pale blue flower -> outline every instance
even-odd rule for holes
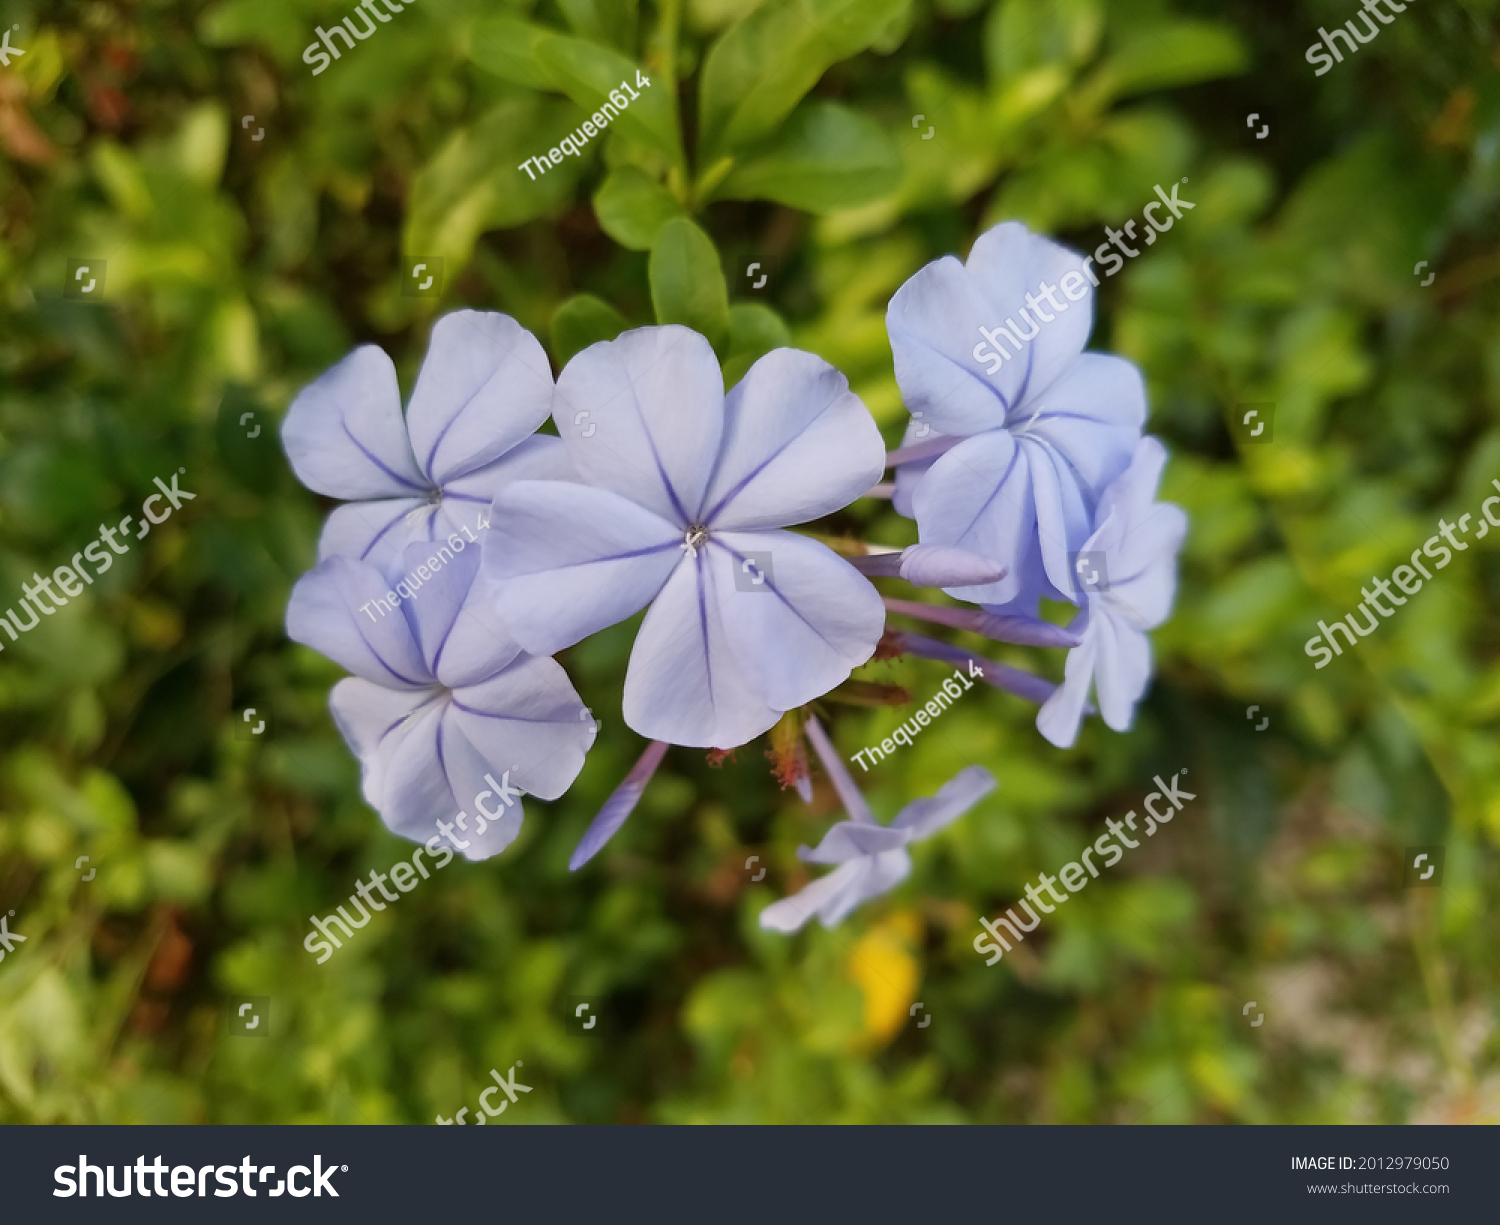
[[[1116,731],[1127,731],[1152,674],[1151,650],[1147,632],[1165,621],[1171,611],[1176,585],[1176,558],[1187,532],[1187,517],[1178,506],[1154,501],[1167,452],[1155,438],[1145,437],[1136,446],[1130,467],[1104,491],[1096,512],[1094,529],[1081,548],[1091,556],[1090,574],[1102,563],[1103,573],[1098,588],[1081,587],[1082,610],[1069,627],[1081,640],[1067,655],[1064,684],[1040,707],[1037,727],[1051,743],[1066,749],[1074,743],[1091,686],[1096,690],[1099,709],[1106,724]]]
[[[566,455],[557,439],[534,434],[551,410],[553,384],[549,362],[539,342],[508,315],[461,310],[437,320],[404,420],[395,369],[387,353],[373,345],[361,346],[297,394],[282,424],[282,440],[293,470],[307,488],[347,503],[330,513],[319,543],[319,560],[338,555],[363,558],[383,569],[414,540],[441,541],[468,528],[471,537],[498,489],[514,479],[569,477]]]
[[[682,326],[638,328],[575,355],[558,379],[553,415],[581,483],[522,481],[499,492],[484,546],[485,565],[516,638],[532,653],[551,654],[647,608],[630,657],[623,698],[624,721],[644,737],[682,745],[731,749],[770,729],[783,713],[828,692],[873,655],[885,621],[880,597],[868,580],[821,543],[777,528],[813,521],[846,505],[878,482],[884,463],[884,444],[868,412],[840,373],[812,354],[781,348],[762,357],[726,397],[717,359],[705,338]]]
[[[805,862],[839,866],[793,895],[771,904],[758,916],[761,928],[792,933],[816,915],[827,929],[838,924],[861,903],[891,890],[909,874],[912,865],[906,847],[912,842],[932,835],[956,820],[997,785],[991,773],[976,765],[964,769],[931,797],[919,799],[905,806],[888,827],[876,822],[855,783],[816,718],[809,718],[805,729],[851,819],[833,824],[816,848],[799,847],[797,856]]]
[[[441,834],[471,859],[485,859],[503,850],[518,834],[524,816],[518,791],[554,800],[573,783],[597,729],[560,665],[551,659],[524,654],[475,583],[480,561],[476,546],[459,551],[420,542],[410,546],[385,575],[367,561],[335,556],[302,577],[293,589],[286,616],[288,637],[315,649],[355,674],[335,685],[329,702],[337,725],[362,765],[363,795],[394,833],[421,843]],[[409,600],[386,601],[397,573],[417,573],[420,567],[430,574]]]
[[[1034,617],[1039,597],[1071,599],[1067,564],[1089,533],[1099,494],[1126,466],[1145,419],[1145,390],[1137,368],[1119,357],[1082,352],[1092,326],[1093,285],[1084,258],[1009,221],[978,237],[965,265],[950,255],[925,266],[896,292],[886,315],[897,380],[913,421],[899,458],[926,468],[913,489],[910,478],[922,470],[897,471],[896,506],[914,513],[922,542],[957,546],[998,562],[1008,573],[994,583],[951,589],[949,593],[1003,615]]]

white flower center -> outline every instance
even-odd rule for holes
[[[405,517],[406,521],[410,523],[417,523],[434,514],[441,505],[443,500],[443,490],[439,488],[433,488],[426,492],[419,502]]]
[[[681,547],[685,553],[691,556],[696,556],[697,549],[708,540],[709,534],[705,526],[699,525],[693,525],[686,530]]]

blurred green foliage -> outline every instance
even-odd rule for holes
[[[535,1091],[501,1121],[1492,1121],[1500,1109],[1494,958],[1500,801],[1500,549],[1478,539],[1377,633],[1317,672],[1301,643],[1500,478],[1500,83],[1495,0],[1412,5],[1359,54],[1316,79],[1302,51],[1349,3],[1158,0],[574,0],[421,0],[314,78],[301,50],[353,6],[315,0],[16,0],[5,7],[27,52],[0,76],[0,608],[178,470],[197,497],[64,610],[13,644],[0,636],[0,910],[26,939],[0,962],[0,1122],[424,1122],[471,1101],[490,1069],[522,1060]],[[811,809],[777,787],[757,743],[715,769],[697,751],[673,750],[630,823],[586,870],[566,872],[571,847],[642,747],[617,715],[632,625],[617,626],[562,657],[603,730],[577,784],[494,862],[450,865],[317,966],[301,941],[369,873],[410,852],[359,799],[358,770],[327,715],[336,666],[285,639],[281,616],[327,508],[290,477],[275,426],[296,389],[362,341],[387,347],[409,388],[435,314],[463,305],[509,312],[549,344],[558,367],[584,345],[660,318],[688,321],[711,337],[731,379],[787,338],[838,365],[894,441],[903,419],[884,328],[885,302],[908,275],[1007,217],[1086,249],[1175,180],[1197,208],[1101,291],[1093,346],[1127,354],[1147,373],[1153,431],[1173,450],[1164,493],[1192,516],[1176,614],[1155,636],[1160,674],[1129,735],[1091,725],[1074,752],[1051,749],[1022,701],[979,689],[864,781],[882,818],[973,762],[997,775],[1000,791],[917,852],[911,880],[832,932],[762,933],[757,911],[808,879],[793,852],[836,818],[826,785]],[[969,947],[978,925],[1183,766],[1199,797],[1167,832],[1056,914],[994,969]],[[651,82],[602,137],[535,180],[523,171],[639,69]],[[879,740],[905,712],[823,703],[845,752]],[[913,525],[867,499],[837,527],[896,545],[915,540]],[[860,670],[926,700],[948,670],[905,658]],[[1225,422],[1242,402],[1275,404],[1274,443],[1238,447]],[[1402,889],[1403,847],[1446,845],[1442,888]],[[270,996],[270,1042],[229,1033],[235,994]],[[103,303],[64,296],[69,258],[108,261]],[[401,294],[407,259],[444,259],[441,302]],[[1003,647],[997,657],[1059,677],[1061,653]],[[583,1036],[568,1024],[576,999],[594,999],[605,1023]],[[246,707],[273,716],[264,741],[239,735]]]

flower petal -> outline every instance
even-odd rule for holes
[[[300,392],[289,407],[281,427],[282,440],[293,470],[304,485],[319,493],[345,500],[376,499],[425,494],[431,485],[416,466],[401,413],[400,392],[391,358],[375,345],[360,346]]]
[[[429,672],[448,688],[477,684],[499,673],[521,653],[521,646],[498,615],[491,597],[476,580],[480,567],[480,551],[477,544],[458,550],[437,542],[412,544],[403,555],[395,581],[411,593],[404,603],[406,618],[414,633]]]
[[[1042,440],[1076,473],[1073,479],[1087,491],[1092,505],[1105,487],[1128,467],[1146,418],[1145,388],[1139,370],[1124,358],[1087,352],[1074,359],[1053,383],[1031,399],[1010,426],[1020,437]]]
[[[444,696],[441,689],[435,687],[427,690],[397,690],[384,687],[358,677],[348,677],[334,685],[330,695],[330,707],[334,720],[350,749],[362,764],[362,793],[369,804],[379,812],[383,804],[383,770],[388,754],[384,748],[386,738],[419,708]]]
[[[550,655],[634,614],[655,596],[684,557],[680,531],[672,524],[616,493],[569,482],[525,482],[510,485],[497,496],[483,547],[484,574],[500,604],[501,615],[520,643],[533,654]]]
[[[1153,501],[1167,454],[1157,440],[1147,437],[1139,442],[1130,468],[1105,490],[1096,517],[1101,525],[1085,548],[1106,552],[1109,590],[1100,593],[1106,606],[1140,630],[1153,628],[1167,618],[1174,600],[1176,583],[1176,556],[1187,533],[1187,517],[1178,506]]]
[[[459,849],[468,860],[481,861],[500,853],[518,836],[525,817],[521,796],[507,789],[524,790],[518,780],[520,772],[506,758],[510,744],[500,744],[487,753],[467,735],[462,713],[456,701],[448,704],[438,725],[436,752],[453,802],[458,809],[453,836],[473,844]]]
[[[787,708],[767,705],[751,682],[727,640],[720,614],[725,603],[743,595],[745,599],[770,599],[767,595],[752,596],[736,591],[722,568],[711,563],[708,549],[702,549],[675,570],[650,606],[632,650],[624,688],[623,713],[626,724],[642,736],[692,747],[734,748],[769,729]]]
[[[945,783],[934,796],[915,800],[904,807],[892,823],[892,828],[905,831],[911,840],[925,838],[935,833],[965,813],[979,800],[998,786],[990,771],[978,766],[969,766]]]
[[[994,430],[965,440],[936,461],[915,491],[913,503],[923,543],[952,545],[995,560],[1007,568],[1007,576],[995,583],[949,590],[956,599],[1001,604],[1019,597],[1028,552],[1038,549],[1036,507],[1030,469],[1022,450],[1008,431]]]
[[[387,613],[373,606],[373,600],[384,598],[388,587],[379,572],[368,563],[334,556],[298,580],[291,593],[286,614],[287,637],[313,648],[358,676],[390,689],[421,689],[435,682],[419,651],[405,617],[397,610]]]
[[[1082,631],[1082,643],[1068,653],[1065,664],[1065,678],[1063,683],[1042,705],[1037,716],[1036,725],[1040,733],[1057,748],[1070,748],[1075,743],[1093,678],[1099,647],[1097,620],[1091,619],[1086,626],[1079,627]]]
[[[523,480],[543,480],[578,481],[578,475],[561,440],[551,435],[536,434],[523,440],[498,459],[461,476],[445,481],[443,489],[443,505],[467,503],[486,514],[495,496],[509,484]],[[472,521],[465,516],[463,520],[476,530]],[[460,505],[450,508],[457,514]]]
[[[748,685],[772,708],[785,711],[817,698],[848,678],[852,670],[870,659],[882,633],[886,615],[878,592],[862,575],[823,544],[789,532],[715,533],[708,548],[726,640]],[[751,558],[750,554],[770,555],[768,567]]]
[[[454,479],[490,464],[534,433],[551,412],[554,385],[547,355],[535,337],[507,314],[464,310],[445,315],[435,323],[407,412],[407,426],[414,451],[430,484],[445,487]]]
[[[895,376],[905,404],[915,420],[947,435],[971,435],[1002,426],[1025,376],[1025,358],[1013,358],[999,367],[993,379],[987,376],[988,361],[980,361],[973,352],[985,342],[978,330],[980,326],[997,327],[1005,320],[956,258],[946,256],[925,266],[899,288],[887,307],[887,328],[894,358]]]
[[[910,418],[904,431],[902,445],[887,455],[887,466],[895,469],[894,489],[891,496],[893,509],[903,517],[914,518],[911,504],[912,494],[920,480],[939,456],[962,440],[957,437],[939,434],[926,424]]]
[[[454,691],[452,719],[484,760],[511,772],[511,784],[548,801],[562,795],[576,778],[598,729],[559,663],[547,657],[522,656],[494,677]]]
[[[761,913],[758,921],[761,928],[789,934],[798,930],[823,908],[836,904],[843,893],[855,885],[866,873],[860,861],[852,861],[823,876],[812,881],[799,892],[769,905]]]
[[[1016,573],[1020,584],[1014,598],[1004,603],[982,603],[981,608],[992,617],[993,630],[986,631],[999,638],[1028,645],[1053,646],[1075,646],[1077,641],[1064,633],[1060,638],[1053,628],[1046,628],[1039,615],[1041,598],[1072,601],[1071,586],[1066,593],[1058,591],[1048,579],[1040,548],[1025,553]],[[1009,637],[1013,628],[1041,637]]]
[[[850,504],[878,482],[884,469],[885,449],[878,427],[860,399],[850,391],[845,376],[818,356],[783,347],[758,359],[725,400],[723,441],[699,521],[719,530],[750,530],[809,522]]]
[[[872,822],[852,821],[839,821],[827,831],[816,848],[810,849],[805,846],[799,848],[798,858],[809,863],[838,864],[863,856],[869,856],[901,847],[912,839],[909,832]]]
[[[334,556],[343,556],[367,561],[382,571],[413,540],[424,534],[430,517],[432,504],[425,499],[415,497],[348,502],[334,508],[326,520],[319,539],[318,558],[320,562]]]
[[[1126,616],[1131,624],[1142,630],[1154,628],[1167,619],[1175,598],[1176,582],[1176,558],[1188,528],[1186,514],[1176,505],[1155,503],[1146,517],[1134,525],[1117,550],[1106,555],[1110,576],[1109,590],[1100,594],[1106,604],[1118,614]]]
[[[393,832],[421,843],[443,833],[468,860],[482,860],[500,852],[516,837],[524,816],[521,800],[510,796],[510,804],[495,803],[496,820],[480,812],[474,801],[488,789],[485,773],[502,773],[511,766],[488,761],[468,741],[454,719],[451,702],[443,701],[424,708],[393,731],[385,741],[387,757],[382,772],[382,820]],[[449,825],[445,833],[438,825],[439,820]]]
[[[866,901],[890,891],[910,873],[911,861],[908,853],[903,847],[851,862],[858,871],[841,891],[820,908],[820,920],[826,928],[833,928],[859,905]]]
[[[1076,559],[1091,533],[1093,520],[1091,492],[1081,487],[1074,472],[1057,452],[1037,439],[1023,435],[1017,439],[1022,461],[1030,473],[1037,524],[1036,551],[1028,557],[1034,567],[1037,560],[1051,590],[1048,594],[1062,594],[1076,603],[1081,602],[1082,588],[1071,566],[1087,564],[1083,559]]]
[[[1095,684],[1100,713],[1106,724],[1118,733],[1128,730],[1133,721],[1135,707],[1149,685],[1151,677],[1151,648],[1149,638],[1142,632],[1107,613],[1101,616],[1096,614],[1098,651],[1095,664]]]
[[[1005,370],[1029,361],[1029,374],[1012,401],[1016,408],[1031,408],[1026,402],[1051,384],[1085,348],[1093,323],[1093,287],[1085,271],[1085,257],[1041,235],[1034,234],[1019,222],[1004,222],[977,238],[964,266],[994,310],[993,320],[983,321],[992,329],[1002,322],[1000,314],[1019,319],[1019,311],[1025,307],[1040,333],[1025,345],[1026,353],[1018,360],[1007,361],[998,377],[1003,377]],[[1083,284],[1081,298],[1072,302],[1058,289],[1065,275],[1076,270]],[[1050,298],[1041,292],[1044,282],[1052,285],[1054,291]],[[1037,306],[1028,305],[1028,293]]]
[[[719,364],[707,340],[683,326],[638,328],[584,349],[569,362],[558,379],[552,415],[582,481],[615,492],[683,528],[693,523],[718,453],[723,426],[723,381]]]

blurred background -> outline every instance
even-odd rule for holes
[[[1495,844],[1500,838],[1500,533],[1474,543],[1372,635],[1319,671],[1302,644],[1500,479],[1500,27],[1495,0],[1424,0],[1319,77],[1304,52],[1354,1],[980,0],[420,0],[315,75],[302,50],[355,9],[341,0],[52,0],[0,5],[14,55],[0,79],[0,608],[128,513],[173,472],[195,497],[86,591],[0,655],[0,912],[22,937],[0,961],[0,1122],[428,1122],[474,1104],[494,1067],[533,1087],[499,1122],[1475,1122],[1500,1118]],[[561,657],[602,731],[575,787],[555,805],[531,801],[521,838],[492,862],[455,862],[383,912],[321,966],[302,946],[310,924],[413,848],[383,830],[326,708],[339,668],[284,637],[283,610],[329,506],[292,479],[276,431],[295,391],[361,342],[389,350],[408,393],[436,315],[464,306],[510,313],[546,343],[557,368],[588,342],[658,320],[688,320],[713,339],[732,381],[762,352],[789,341],[838,365],[895,443],[904,423],[883,317],[888,297],[919,267],[1013,217],[1082,251],[1176,181],[1195,208],[1100,290],[1092,347],[1127,355],[1146,373],[1152,431],[1172,452],[1162,494],[1191,515],[1175,614],[1153,637],[1159,674],[1128,735],[1091,722],[1071,752],[1042,740],[1030,704],[980,687],[862,781],[881,820],[972,763],[992,770],[1000,789],[915,853],[910,880],[831,931],[760,932],[758,911],[810,879],[793,853],[839,817],[822,772],[811,807],[776,785],[761,739],[714,767],[701,751],[674,748],[624,831],[580,873],[565,869],[576,839],[644,746],[618,717],[632,620]],[[1183,767],[1197,801],[991,969],[971,949],[979,915],[995,915]],[[651,83],[606,135],[534,182],[519,168],[592,113],[595,97],[638,67]],[[879,740],[915,709],[824,700],[818,707],[846,755]],[[949,669],[901,658],[855,674],[926,701]],[[899,546],[915,527],[867,498],[831,527]],[[1242,444],[1228,422],[1240,403],[1274,406],[1270,442]],[[1439,887],[1404,885],[1407,847],[1444,848]],[[1063,653],[989,645],[989,655],[1060,679]],[[104,266],[100,299],[69,281],[79,261]],[[437,259],[438,288],[418,297],[410,269]]]

